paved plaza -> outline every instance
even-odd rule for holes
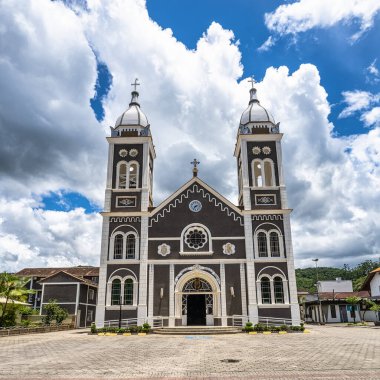
[[[263,335],[248,335],[244,334],[204,336],[161,336],[157,335],[141,336],[91,336],[81,329],[61,332],[0,338],[0,379],[115,379],[144,378],[168,378],[172,379],[189,377],[202,379],[213,378],[288,379],[380,379],[380,329],[375,328],[316,326],[310,328],[311,334]]]

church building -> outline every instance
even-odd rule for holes
[[[290,211],[287,201],[282,162],[281,141],[283,135],[270,112],[259,103],[253,81],[248,106],[242,114],[237,132],[235,151],[238,179],[239,204],[235,205],[198,177],[198,161],[194,158],[192,178],[159,205],[153,205],[153,176],[156,154],[150,125],[139,104],[136,79],[129,108],[118,118],[107,140],[109,145],[108,164],[103,220],[96,324],[99,328],[111,320],[118,320],[121,314],[123,319],[137,319],[139,324],[161,319],[164,326],[233,326],[235,318],[256,323],[269,320],[296,325],[300,323],[290,225]]]

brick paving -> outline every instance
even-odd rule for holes
[[[96,379],[180,379],[184,378],[201,379],[225,378],[275,379],[380,379],[380,329],[373,328],[318,326],[311,328],[311,334],[264,335],[248,335],[244,334],[211,336],[161,336],[157,335],[141,336],[92,336],[81,330],[0,338],[0,379],[81,379],[85,380]]]

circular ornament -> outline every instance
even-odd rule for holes
[[[256,155],[260,154],[261,150],[260,147],[256,146],[252,148],[252,152],[255,156]]]
[[[235,245],[231,243],[227,242],[229,243],[224,244],[223,247],[223,253],[227,255],[231,255],[235,253]]]
[[[207,234],[205,230],[200,227],[193,227],[189,229],[188,229],[185,235],[185,241],[188,247],[197,250],[203,247],[204,247],[207,242]]]
[[[160,245],[159,244],[157,253],[162,256],[166,256],[170,254],[171,250],[170,245],[164,243]]]
[[[196,200],[194,200],[189,203],[189,209],[193,212],[198,212],[202,209],[202,205],[200,201]]]
[[[267,146],[266,146],[262,148],[262,152],[266,155],[269,155],[271,152],[271,148]]]
[[[136,157],[138,153],[138,150],[136,149],[131,149],[129,153],[130,156],[132,157]]]
[[[124,158],[125,157],[128,155],[128,151],[126,149],[122,149],[119,151],[119,155]]]

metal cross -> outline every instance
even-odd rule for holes
[[[198,164],[200,164],[199,160],[198,162],[196,158],[193,158],[195,159],[191,162],[189,163],[191,164],[195,167],[193,168],[196,169]]]
[[[254,87],[254,85],[256,82],[253,76],[250,78],[251,79],[247,81],[250,82],[252,86],[253,89]]]
[[[138,90],[137,89],[137,86],[141,84],[139,83],[138,82],[138,78],[136,78],[134,83],[130,85],[133,86],[134,86],[134,91]]]

